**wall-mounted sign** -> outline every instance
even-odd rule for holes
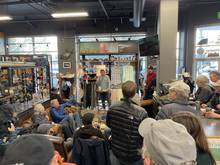
[[[71,62],[63,62],[63,68],[70,69],[71,67]]]
[[[217,18],[220,19],[220,11],[218,12],[217,13]]]
[[[92,43],[86,42],[88,43],[80,43],[80,54],[110,54],[127,53],[138,53],[138,44],[134,42],[100,42],[94,43],[96,42],[90,42]]]

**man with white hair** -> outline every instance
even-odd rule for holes
[[[178,112],[185,111],[191,112],[195,114],[197,114],[197,112],[193,107],[189,105],[188,101],[190,92],[190,88],[188,85],[181,81],[179,81],[177,82],[172,84],[170,88],[169,89],[169,96],[172,102],[173,103],[167,104],[161,107],[161,109],[158,113],[156,117],[156,119],[166,119],[170,118],[173,114]]]
[[[195,94],[195,98],[196,100],[201,102],[202,104],[206,104],[211,98],[213,95],[213,91],[209,85],[209,80],[206,76],[202,75],[199,75],[198,77],[197,75],[196,82],[198,88]]]

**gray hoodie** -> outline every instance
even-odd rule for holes
[[[188,101],[173,101],[172,103],[168,104],[162,106],[160,111],[158,113],[156,117],[157,120],[162,119],[168,119],[175,113],[186,111],[187,112],[191,112],[195,114],[196,115],[199,113],[196,110],[196,109],[189,105]]]

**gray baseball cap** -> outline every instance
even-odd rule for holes
[[[196,153],[196,145],[194,140],[183,125],[177,123],[169,119],[156,121],[156,120],[149,118],[148,118],[144,120],[140,123],[139,130],[140,135],[144,138],[144,145],[146,148],[150,157],[156,164],[171,165],[179,165],[183,163],[190,162],[195,162],[197,154]]]

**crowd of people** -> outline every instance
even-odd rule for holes
[[[123,98],[117,103],[110,106],[106,116],[106,123],[107,127],[104,131],[100,130],[100,126],[94,122],[95,116],[93,112],[87,112],[83,115],[76,111],[67,112],[66,108],[76,104],[70,101],[63,101],[57,93],[56,89],[52,89],[52,94],[51,107],[49,111],[45,110],[44,106],[40,104],[34,105],[34,113],[31,118],[33,124],[27,128],[21,127],[16,127],[16,119],[12,105],[0,105],[0,164],[7,165],[21,164],[28,165],[123,165],[216,165],[215,160],[209,148],[207,138],[199,119],[201,115],[208,118],[220,118],[220,73],[215,71],[210,73],[210,79],[213,83],[209,83],[209,79],[203,75],[199,75],[196,79],[197,90],[194,95],[193,99],[198,102],[205,111],[199,111],[189,104],[189,98],[192,91],[188,84],[183,81],[179,81],[172,83],[169,89],[169,93],[170,103],[162,106],[156,115],[151,112],[152,101],[156,83],[156,74],[150,65],[145,84],[145,89],[142,99],[141,104],[137,104],[133,99],[137,91],[137,86],[135,82],[131,81],[127,81],[122,84],[122,90]],[[103,106],[109,95],[109,78],[102,69],[101,75],[97,82]],[[54,136],[61,137],[64,141],[63,146],[68,146],[66,150],[67,157],[64,161],[52,141],[48,140],[48,136]]]

